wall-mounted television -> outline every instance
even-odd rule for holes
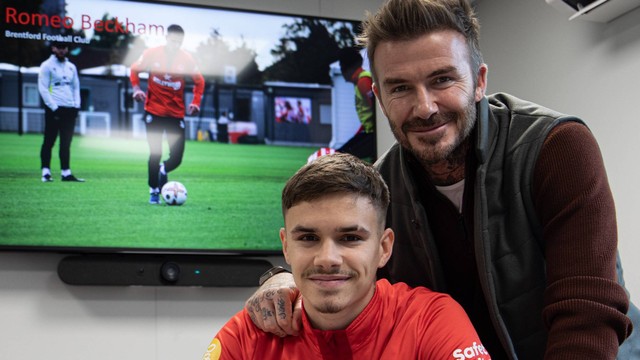
[[[336,65],[338,48],[353,46],[359,25],[357,21],[239,10],[225,8],[144,1],[104,0],[5,0],[1,4],[0,61],[0,186],[3,190],[3,204],[0,208],[0,250],[45,251],[79,254],[275,255],[280,253],[278,230],[282,225],[280,193],[285,181],[304,163],[311,152],[332,143],[332,125],[358,121],[352,104],[353,96],[331,97],[335,88],[353,88],[343,80]],[[185,30],[183,48],[194,56],[206,80],[200,115],[185,118],[187,142],[183,162],[168,179],[183,182],[189,195],[184,206],[148,205],[147,166],[148,151],[143,121],[143,105],[131,100],[130,66],[146,48],[164,44],[167,26],[176,23]],[[66,42],[69,47],[68,59],[79,68],[82,102],[71,150],[71,169],[86,183],[61,183],[56,144],[52,158],[53,183],[41,183],[39,153],[44,125],[44,107],[36,86],[40,63],[49,57],[51,41]],[[224,111],[230,119],[228,142],[217,142],[217,119]],[[279,107],[288,102],[299,111],[298,116],[284,118]],[[187,85],[187,102],[193,96]]]

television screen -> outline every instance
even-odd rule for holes
[[[338,147],[349,139],[359,124],[354,105],[353,85],[345,82],[337,64],[338,49],[353,46],[359,23],[354,21],[198,6],[115,0],[3,0],[0,28],[0,171],[3,204],[0,208],[0,250],[35,250],[88,253],[280,254],[279,229],[283,224],[279,196],[286,180],[320,147]],[[184,30],[183,49],[191,54],[205,80],[200,113],[195,116],[185,115],[186,147],[181,165],[168,174],[169,180],[183,183],[188,195],[182,206],[150,205],[147,180],[149,155],[143,104],[132,100],[131,66],[146,49],[165,45],[169,25],[178,23]],[[61,181],[58,138],[52,152],[52,182],[41,182],[40,154],[45,124],[45,106],[38,90],[38,76],[42,62],[51,56],[51,44],[58,42],[68,46],[67,57],[78,69],[82,101],[71,146],[71,168],[74,175],[87,180],[83,183]],[[194,97],[193,84],[188,76],[184,99],[188,105]],[[146,90],[148,75],[141,73],[141,87]],[[169,150],[164,141],[164,161]]]
[[[275,104],[275,119],[277,123],[309,124],[311,121],[311,100],[307,98],[285,97],[276,97],[274,102]]]

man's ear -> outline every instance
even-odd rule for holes
[[[388,228],[383,232],[380,245],[381,250],[380,259],[378,266],[378,268],[382,268],[388,261],[392,253],[394,240],[395,240],[395,235],[392,229]]]
[[[288,257],[288,251],[287,253],[288,247],[288,245],[286,237],[286,232],[284,226],[282,229],[281,227],[279,234],[282,245],[282,250],[285,260],[287,264],[290,264]]]
[[[481,64],[478,70],[476,81],[475,96],[475,102],[479,101],[484,97],[486,93],[487,83],[487,78],[488,68],[486,64]]]

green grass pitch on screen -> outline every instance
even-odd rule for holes
[[[280,204],[281,191],[287,179],[303,164],[314,148],[234,144],[187,141],[183,162],[179,168],[169,174],[169,179],[182,182],[188,190],[188,201],[182,206],[148,205],[147,164],[148,150],[146,140],[136,139],[88,137],[75,136],[71,148],[71,166],[76,176],[86,178],[86,183],[64,183],[60,181],[58,145],[54,146],[51,166],[55,182],[41,183],[39,156],[42,134],[30,134],[0,133],[0,185],[3,191],[3,204],[0,208],[0,244],[14,246],[31,246],[129,249],[262,250],[280,250],[278,232],[283,223]]]

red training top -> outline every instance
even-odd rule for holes
[[[301,359],[307,360],[326,359],[338,360],[345,359],[446,359],[463,360],[467,359],[486,360],[490,358],[463,309],[450,296],[421,287],[412,289],[403,283],[390,284],[386,279],[377,281],[375,295],[362,313],[344,330],[319,330],[312,328],[304,310],[302,317],[303,328],[298,336],[289,336],[282,338],[270,333],[266,333],[255,327],[245,309],[239,312],[227,322],[210,344],[203,359],[255,359],[272,360]]]
[[[165,45],[145,50],[141,57],[131,66],[130,80],[134,87],[140,85],[139,72],[149,72],[147,95],[145,103],[145,110],[153,115],[170,117],[182,119],[185,114],[184,94],[185,76],[191,76],[195,85],[193,91],[194,95],[192,103],[199,108],[204,89],[204,80],[193,57],[186,51],[180,50],[171,57],[165,51]]]

